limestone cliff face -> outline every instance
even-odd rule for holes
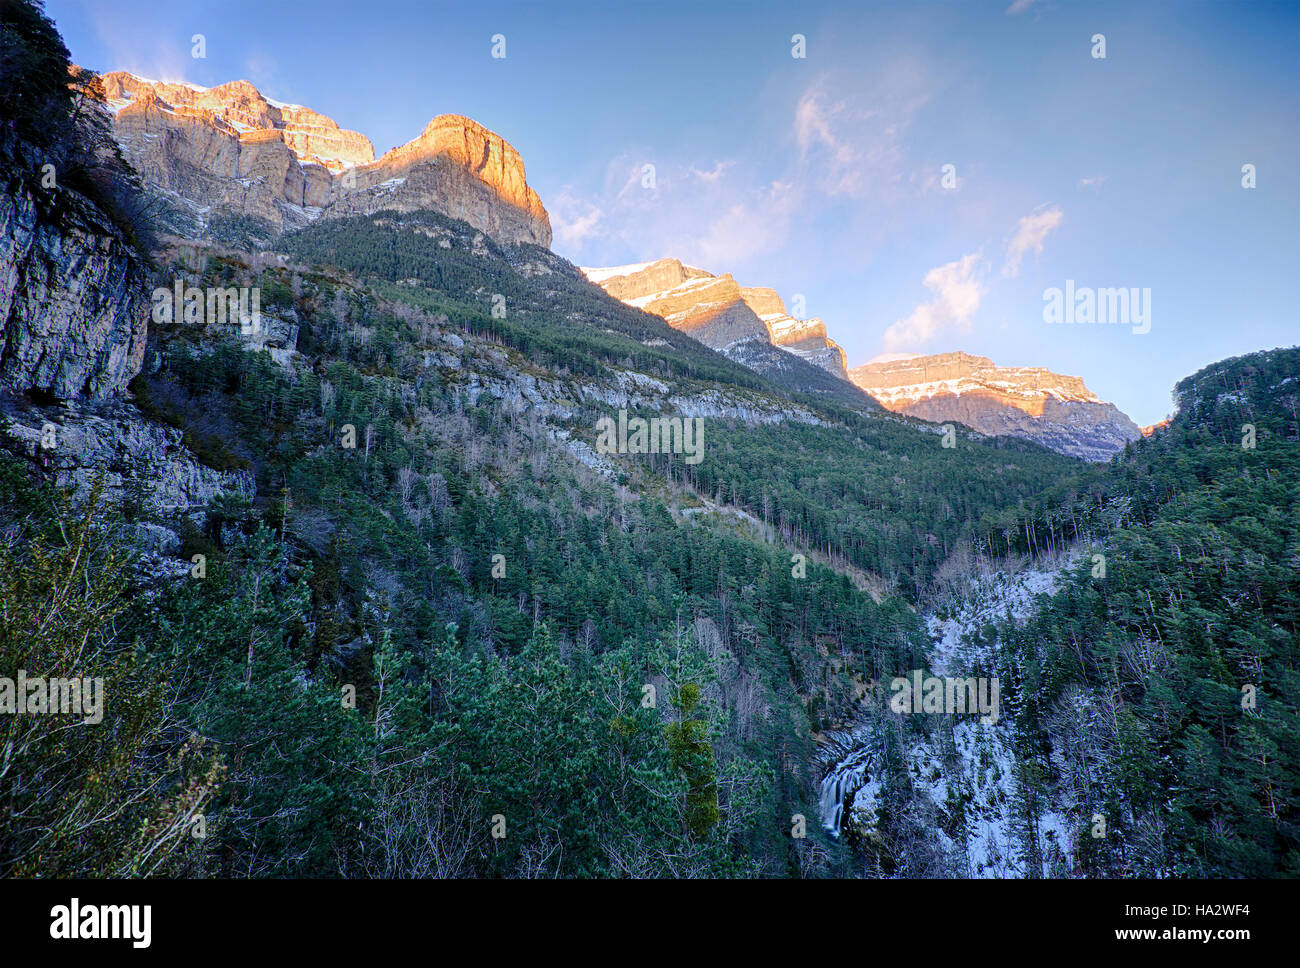
[[[552,238],[549,217],[535,191],[527,185],[523,161],[517,150],[501,137],[468,118],[457,115],[443,115],[433,119],[418,138],[385,154],[375,164],[364,166],[346,176],[330,214],[367,214],[384,209],[403,211],[432,209],[463,220],[498,241],[529,242],[549,247]]]
[[[846,358],[843,349],[828,336],[824,322],[818,318],[799,320],[789,316],[783,302],[775,290],[762,287],[742,288],[742,297],[767,326],[773,344],[802,356],[843,379],[847,379]]]
[[[1014,436],[1032,440],[1059,452],[1095,461],[1106,460],[1142,434],[1136,424],[1114,406],[1097,398],[1078,377],[1061,375],[1042,367],[998,367],[988,358],[958,352],[883,361],[850,369],[849,378],[888,409],[935,422],[955,421],[985,434]]]
[[[249,82],[239,81],[211,88],[148,81],[117,71],[103,76],[106,98],[114,116],[115,135],[147,184],[194,216],[195,227],[204,228],[214,213],[258,217],[277,231],[304,225],[335,199],[335,174],[347,166],[373,161],[373,147],[363,135],[341,129],[331,120],[304,108],[268,101]]]
[[[331,199],[331,181],[328,170],[318,165],[302,166],[277,131],[239,133],[229,129],[209,112],[177,113],[148,92],[117,113],[116,134],[131,162],[141,173],[149,187],[171,194],[201,217],[218,211],[253,216],[271,223],[277,230],[306,223],[306,211],[299,211],[295,220],[294,208],[321,207]]]
[[[608,293],[621,301],[636,304],[635,300],[645,301],[672,290],[689,280],[713,278],[711,274],[701,269],[685,265],[677,259],[666,258],[654,262],[619,267],[583,269],[589,280],[601,286]]]
[[[527,242],[550,246],[550,220],[535,191],[527,185],[522,157],[502,137],[459,115],[436,116],[418,138],[375,159],[372,143],[361,134],[339,128],[333,120],[307,108],[270,100],[245,80],[210,88],[152,81],[117,71],[103,77],[118,139],[148,185],[174,204],[182,221],[172,226],[181,234],[202,236],[214,215],[252,216],[268,224],[273,233],[296,228],[316,219],[370,213],[386,209],[409,211],[429,209],[464,220],[500,243]]]
[[[787,314],[779,295],[770,288],[741,287],[730,274],[716,275],[673,259],[662,259],[655,262],[621,267],[583,269],[588,278],[622,301],[664,318],[669,324],[712,347],[745,362],[755,358],[747,344],[758,340],[796,355],[841,378],[847,379],[842,349],[827,337],[824,324],[819,319],[797,320]]]
[[[237,495],[251,500],[256,494],[254,475],[248,470],[217,470],[202,464],[182,442],[182,431],[148,421],[133,405],[115,401],[88,407],[79,405],[49,411],[25,410],[11,414],[10,433],[18,451],[55,485],[70,491],[78,502],[86,499],[97,480],[103,483],[105,500],[119,507],[128,492],[137,492],[149,514],[171,516],[206,509],[222,495]],[[57,446],[51,449],[41,446],[46,422],[55,426]]]
[[[331,119],[302,106],[285,104],[267,99],[248,81],[234,81],[211,89],[193,85],[147,81],[125,72],[113,72],[102,76],[106,98],[119,115],[147,98],[154,101],[176,116],[200,120],[228,134],[257,136],[250,141],[266,140],[266,133],[275,131],[297,159],[335,171],[374,160],[373,144],[364,135],[342,129]]]
[[[0,388],[15,392],[38,391],[62,400],[104,400],[117,394],[140,369],[144,354],[149,305],[147,268],[104,214],[86,199],[70,189],[57,189],[58,197],[37,198],[40,191],[25,174],[40,170],[42,161],[5,130],[0,132]]]

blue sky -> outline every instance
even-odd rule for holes
[[[1296,281],[1300,276],[1300,3],[1091,3],[1009,0],[993,3],[438,3],[398,0],[335,3],[46,0],[76,62],[208,85],[246,77],[268,96],[307,105],[370,137],[379,153],[413,138],[437,113],[465,113],[517,146],[554,225],[556,251],[582,265],[611,265],[671,256],[804,301],[804,316],[820,316],[854,366],[882,353],[967,350],[1009,365],[1042,365],[1076,376],[1145,425],[1167,414],[1174,381],[1222,357],[1299,341]],[[1072,279],[1078,287],[1151,289],[1150,331],[1136,335],[1133,326],[1053,326],[1043,321],[1044,291]],[[492,35],[506,35],[506,58],[491,58]],[[205,34],[206,59],[189,56],[195,33]],[[806,37],[806,58],[791,57],[793,34]],[[1255,165],[1256,188],[1241,187],[1245,164]],[[1105,35],[1106,59],[1092,57],[1096,33]],[[654,188],[643,187],[644,165],[654,165]],[[944,187],[944,165],[954,165],[955,187]]]

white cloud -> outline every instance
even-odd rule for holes
[[[1015,0],[1005,11],[1006,15],[1016,15],[1026,11],[1038,1],[1036,0]]]
[[[598,207],[581,201],[570,195],[562,194],[557,199],[550,211],[553,239],[553,244],[571,251],[579,250],[587,239],[598,236],[603,213]]]
[[[1080,178],[1077,184],[1077,188],[1081,190],[1086,188],[1090,188],[1097,192],[1105,180],[1105,176],[1098,175],[1085,177]]]
[[[971,253],[958,260],[930,270],[923,279],[924,285],[935,293],[935,299],[917,306],[909,316],[892,324],[884,334],[885,347],[892,353],[922,345],[941,333],[950,330],[970,331],[973,317],[980,305],[986,290],[981,278],[983,274],[979,253]]]
[[[1042,253],[1046,237],[1063,222],[1063,213],[1059,208],[1054,207],[1022,217],[1019,221],[1015,233],[1007,246],[1007,258],[1001,274],[1006,277],[1014,277],[1018,275],[1024,256],[1032,250],[1036,256]]]
[[[710,222],[707,229],[694,245],[697,255],[690,255],[707,266],[719,266],[721,271],[755,255],[778,248],[787,235],[789,225],[798,204],[798,196],[790,183],[774,182],[770,186],[733,205]]]
[[[690,173],[701,180],[712,183],[719,180],[726,170],[734,166],[735,161],[718,161],[712,170],[708,171],[701,170],[692,165],[689,169]]]

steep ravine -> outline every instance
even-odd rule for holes
[[[817,789],[821,824],[831,836],[849,842],[877,867],[873,872],[908,876],[997,878],[1068,875],[1080,820],[1055,796],[1030,825],[1037,839],[1037,859],[1031,858],[1025,818],[1017,815],[1015,720],[1004,695],[999,697],[996,722],[977,715],[927,715],[928,736],[905,728],[904,717],[890,711],[890,681],[875,684],[873,709],[857,723],[828,737],[824,750],[825,771]],[[1024,621],[1037,609],[1037,596],[1054,594],[1057,572],[1033,569],[1011,573],[998,572],[970,582],[958,608],[941,616],[932,611],[923,616],[933,647],[928,673],[943,677],[987,676],[996,665],[992,653],[970,637],[991,622]],[[899,857],[896,842],[882,844],[879,830],[885,811],[894,810],[890,822],[896,827],[898,801],[906,802],[905,816],[922,822],[916,838]],[[889,764],[893,756],[900,756],[906,781]],[[908,677],[911,670],[897,670],[899,676]]]

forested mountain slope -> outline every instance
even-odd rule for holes
[[[365,279],[478,297],[482,313],[490,316],[497,295],[497,323],[489,324],[498,335],[531,331],[522,348],[559,343],[583,349],[580,355],[566,362],[582,366],[582,359],[593,353],[605,359],[628,360],[654,376],[693,376],[746,386],[779,386],[798,395],[831,400],[862,410],[878,410],[878,404],[866,394],[799,357],[774,352],[780,363],[763,369],[766,380],[665,323],[660,317],[632,308],[606,295],[574,266],[541,246],[527,244],[499,246],[480,232],[471,237],[469,245],[450,245],[450,237],[465,224],[431,211],[411,213],[388,212],[315,224],[278,240],[277,248],[309,263],[335,266]],[[557,328],[557,313],[566,325]]]
[[[152,295],[147,342],[112,389],[138,369],[121,399],[92,396],[9,369],[0,403],[0,674],[101,677],[107,698],[102,724],[69,715],[0,717],[0,876],[794,876],[954,872],[950,865],[900,864],[892,851],[925,822],[951,838],[963,815],[916,812],[904,749],[935,724],[876,716],[877,684],[933,658],[923,615],[971,570],[1097,547],[1109,564],[1102,586],[1080,570],[1032,627],[980,630],[984,665],[1007,680],[1004,719],[1025,772],[1026,825],[1066,774],[1053,753],[1064,696],[1113,697],[1126,711],[1090,790],[1119,830],[1157,820],[1170,873],[1294,868],[1295,738],[1295,350],[1229,363],[1180,385],[1185,417],[1109,466],[1092,466],[1027,442],[941,429],[882,409],[817,366],[793,381],[770,380],[602,292],[544,247],[501,241],[436,211],[380,212],[321,221],[277,239],[272,252],[174,236],[151,248],[125,205],[105,205],[152,278],[131,283],[133,313]],[[828,734],[869,717],[890,727],[894,827],[881,850],[826,835],[816,822]],[[700,454],[603,448],[600,422],[622,416],[696,422]],[[48,19],[30,15],[13,35],[42,53],[30,68],[49,90],[65,91],[68,57]],[[258,316],[193,314],[158,293],[257,292]],[[1085,874],[1148,869],[1108,844],[1078,861]],[[18,104],[6,99],[5,136],[40,112],[75,113],[67,99]],[[1258,686],[1257,712],[1233,713],[1240,684]],[[1256,449],[1237,452],[1235,422],[1254,423]],[[1209,802],[1220,774],[1232,796]]]
[[[144,373],[131,384],[136,406],[219,472],[249,475],[253,499],[234,493],[185,514],[152,497],[159,464],[128,466],[111,535],[162,534],[163,558],[206,562],[203,578],[89,587],[126,608],[112,630],[94,621],[96,599],[73,608],[106,663],[131,654],[154,670],[178,754],[188,730],[205,739],[179,761],[160,756],[166,737],[140,735],[134,768],[121,776],[134,805],[105,843],[98,870],[222,874],[809,874],[837,869],[837,847],[789,837],[793,815],[814,816],[814,743],[818,731],[852,716],[866,680],[924,657],[919,621],[907,603],[954,539],[1020,543],[1020,503],[1082,466],[1028,445],[961,437],[953,449],[922,425],[793,397],[648,317],[551,268],[541,250],[494,251],[468,226],[415,217],[449,244],[428,274],[368,285],[326,269],[266,266],[264,259],[199,251],[161,268],[193,287],[258,285],[266,327],[292,333],[278,349],[221,326],[154,323]],[[703,418],[705,460],[692,466],[679,455],[596,454],[594,422],[618,409]],[[87,565],[66,552],[41,490],[9,507],[12,574]],[[95,414],[14,400],[11,430],[30,467],[54,467],[36,441],[46,420],[72,431]],[[41,835],[22,826],[5,833],[7,869],[32,872]],[[12,787],[22,814],[48,821],[55,806],[25,780]],[[173,817],[203,810],[208,838],[181,851]],[[878,572],[886,596],[875,600],[825,555]],[[13,589],[26,610],[69,592],[64,584]],[[67,838],[51,849],[71,873],[89,862]],[[135,832],[143,821],[166,840],[142,857]],[[400,228],[375,226],[377,245],[404,246]],[[739,514],[685,514],[706,500]],[[491,315],[493,293],[505,296],[505,318]],[[493,838],[494,817],[504,818],[509,836]],[[73,536],[105,533],[88,519]],[[183,803],[156,791],[185,789]]]
[[[1092,560],[1072,573],[1050,605],[1022,628],[1006,633],[1003,650],[1026,732],[1070,752],[1054,769],[1088,779],[1084,808],[1107,816],[1116,837],[1085,841],[1085,871],[1206,876],[1261,876],[1282,870],[1300,874],[1300,474],[1300,349],[1290,348],[1225,360],[1179,382],[1174,393],[1179,410],[1171,425],[1134,444],[1114,468],[1107,503],[1112,510],[1099,546],[1105,557],[1104,577],[1095,577]],[[1046,758],[1033,758],[1047,772]]]
[[[831,486],[825,442],[802,434],[830,434],[840,455],[855,448],[884,465],[929,467],[936,489],[994,463],[1008,469],[986,492],[1007,507],[1073,463],[1030,447],[1007,450],[971,438],[951,452],[937,435],[879,415],[880,441],[853,415],[784,399],[738,366],[732,383],[727,362],[688,342],[678,354],[646,347],[643,373],[627,336],[570,325],[558,311],[551,327],[492,318],[476,292],[416,283],[374,291],[306,270],[253,269],[233,258],[210,257],[194,284],[259,284],[267,320],[295,321],[297,352],[278,356],[182,323],[152,327],[147,371],[130,387],[145,414],[177,429],[208,464],[254,476],[256,500],[226,499],[197,521],[144,500],[124,503],[125,523],[173,530],[183,562],[204,554],[207,573],[131,599],[132,633],[143,657],[167,670],[178,718],[211,741],[202,769],[222,771],[205,795],[213,823],[205,851],[178,870],[217,873],[418,873],[421,812],[446,802],[463,873],[785,873],[802,870],[809,844],[788,838],[792,814],[811,816],[813,734],[848,715],[866,678],[921,659],[918,619],[899,595],[876,603],[844,574],[790,558],[804,540],[862,558],[840,532],[785,528],[788,542],[771,543],[726,522],[673,513],[700,504],[696,488],[743,507],[750,497],[710,468],[729,451],[728,475],[785,497],[777,478],[765,478],[766,446],[798,444],[807,454],[782,470],[791,492]],[[705,461],[593,452],[595,417],[618,407],[705,415]],[[965,518],[946,525],[938,495],[921,497],[903,539],[919,549],[897,566],[900,591],[916,586],[939,553],[933,533],[974,528]],[[545,302],[547,275],[535,290],[491,253],[481,258],[509,300]],[[80,415],[30,407],[14,410],[15,430]],[[857,488],[840,502],[882,522],[891,509]],[[52,522],[15,508],[11,527],[33,535]],[[394,844],[356,839],[357,817],[368,831],[390,823]],[[505,697],[523,687],[548,697],[526,712]],[[24,871],[25,838],[14,835],[10,865]],[[490,818],[504,816],[511,836],[493,840]],[[287,756],[269,738],[292,734],[296,752]],[[453,244],[473,249],[475,234],[462,226]],[[644,685],[656,686],[658,703],[642,708]],[[766,445],[763,427],[786,428]],[[357,708],[339,706],[351,686]]]
[[[1168,426],[1132,445],[1091,485],[1087,501],[1068,496],[1046,516],[1075,521],[1082,540],[1052,571],[1009,576],[946,570],[955,580],[931,600],[932,668],[944,675],[997,677],[1002,718],[994,725],[952,716],[898,718],[879,702],[836,739],[823,783],[822,818],[848,836],[867,872],[1008,876],[1269,876],[1300,871],[1300,760],[1300,423],[1300,348],[1227,359],[1179,382],[1174,393],[1179,412]]]

